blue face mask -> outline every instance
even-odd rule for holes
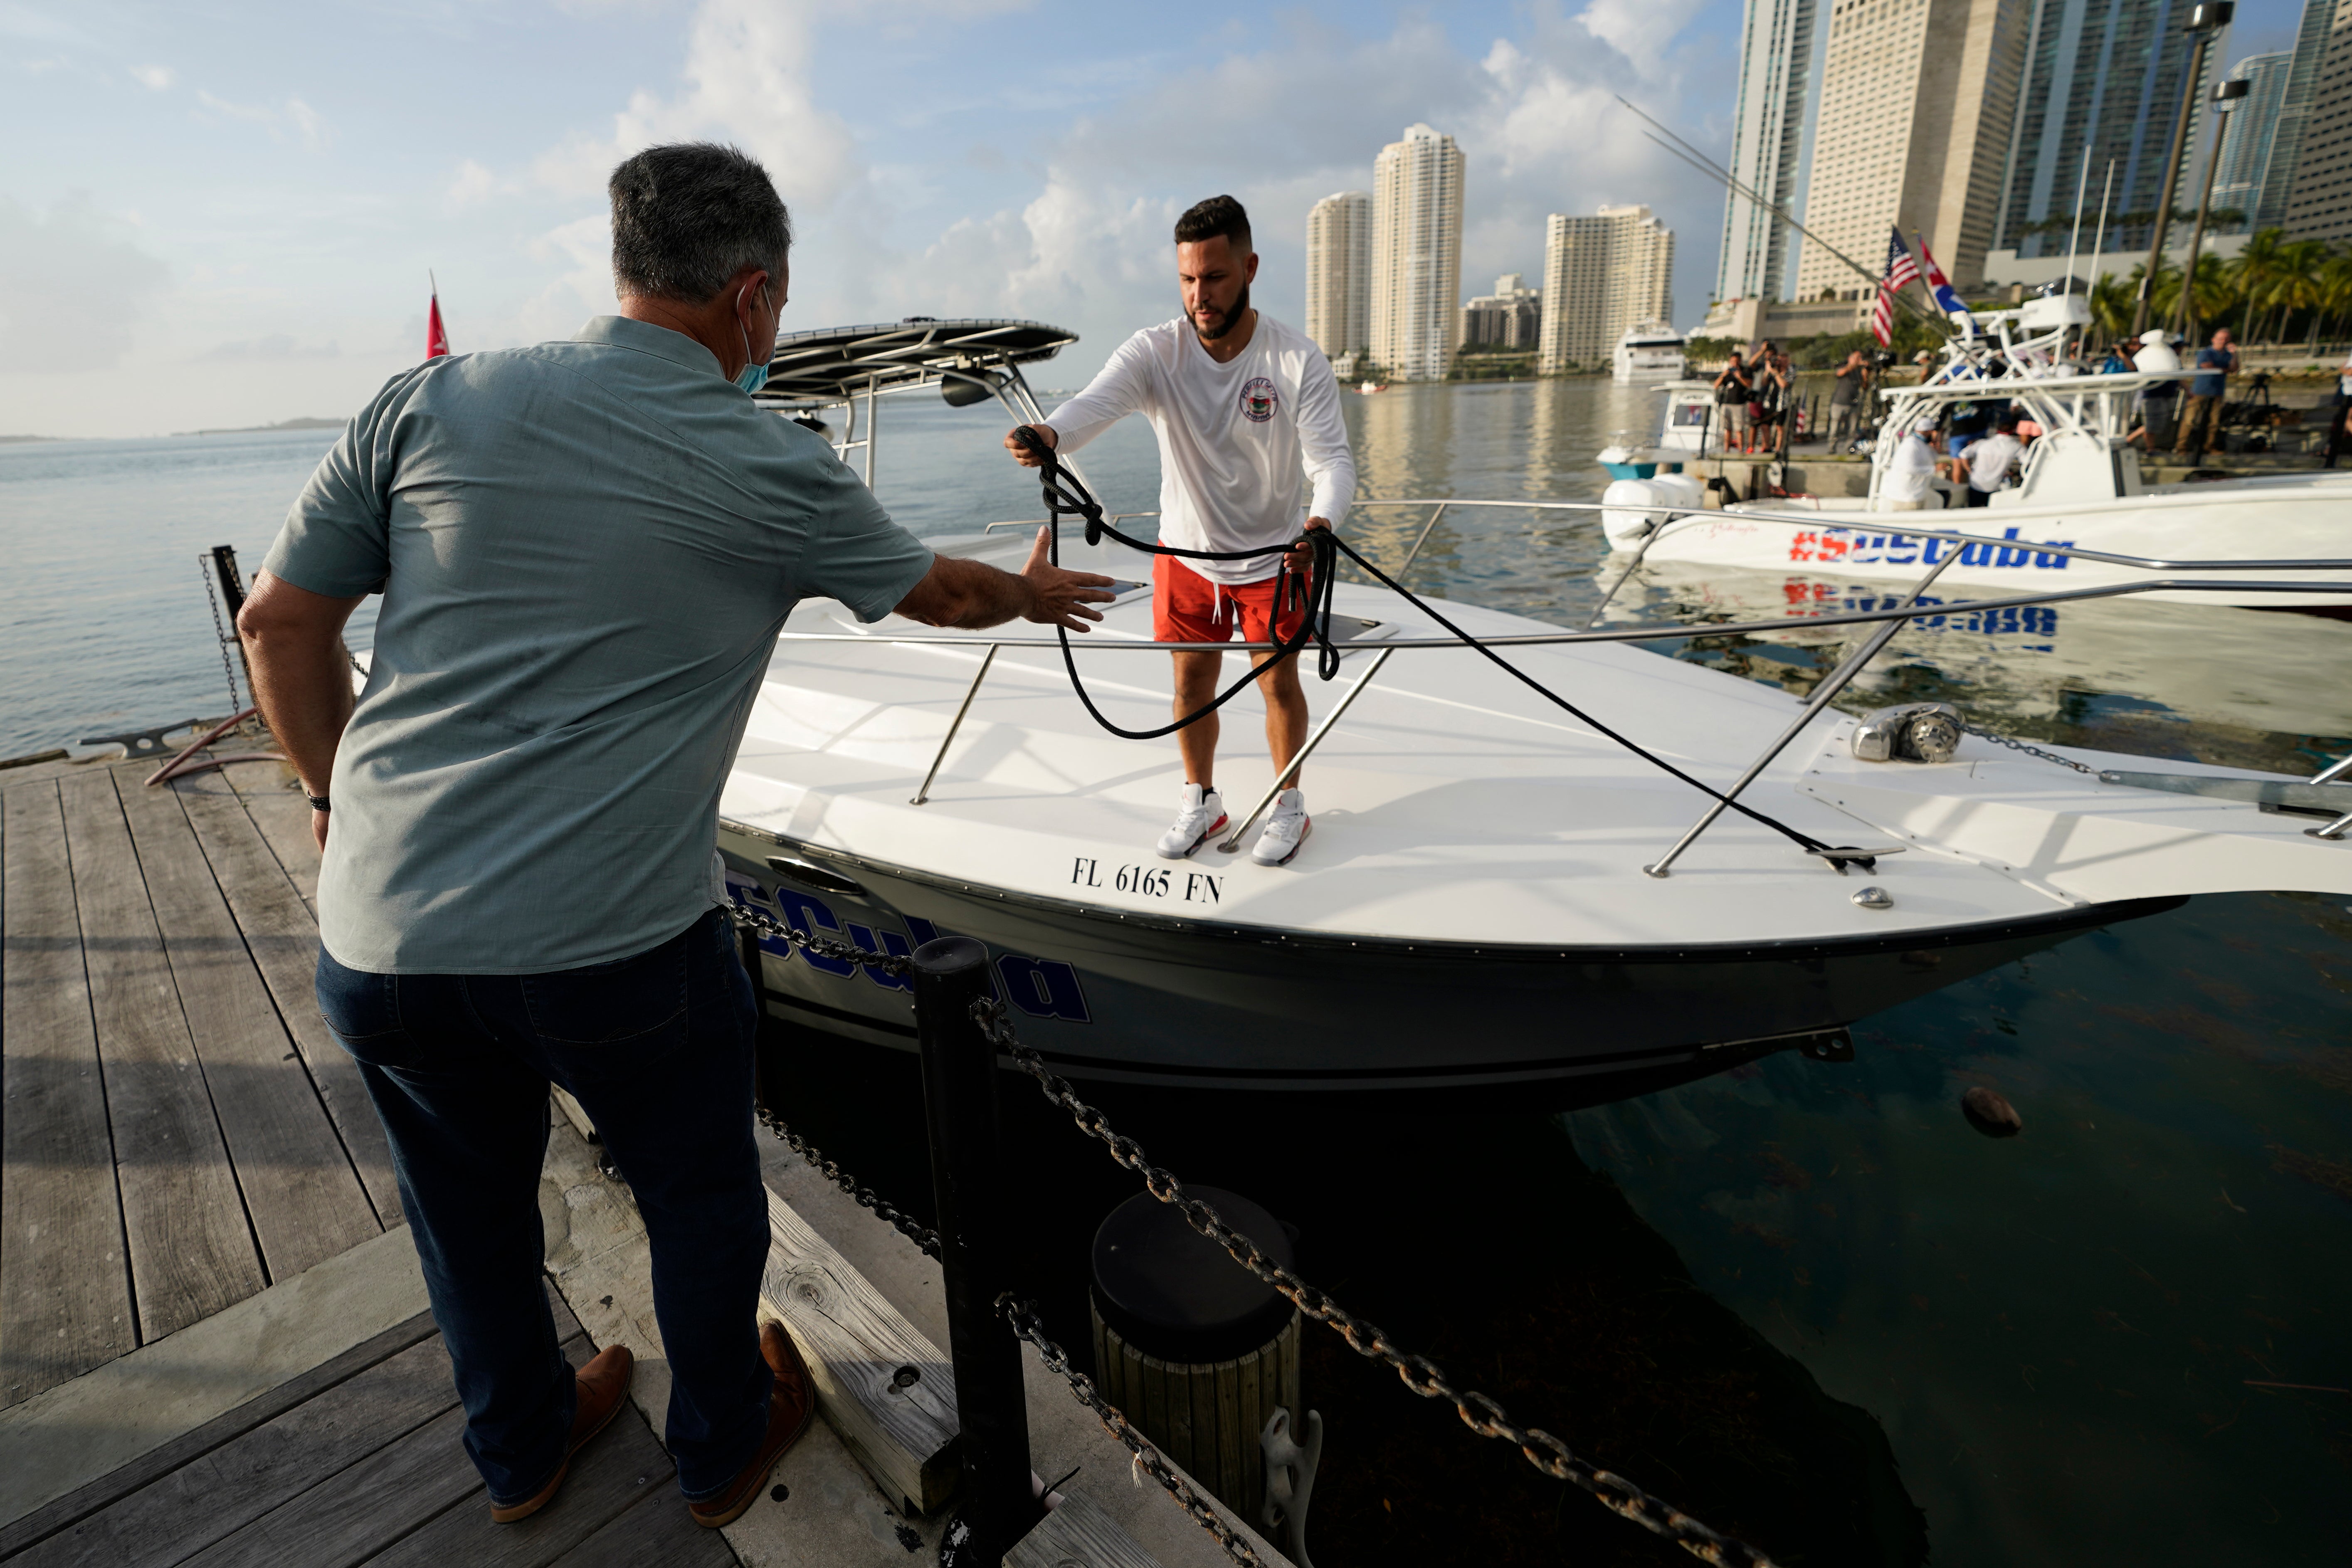
[[[769,366],[767,361],[759,359],[751,353],[747,332],[743,333],[747,364],[735,379],[735,384],[747,394],[755,394],[763,388],[768,379]],[[766,290],[763,283],[761,288],[763,305],[766,301]],[[739,332],[742,330],[739,320]]]

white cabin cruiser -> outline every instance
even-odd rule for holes
[[[1182,775],[1172,744],[1118,741],[1087,719],[1050,636],[947,632],[894,619],[866,627],[830,600],[803,603],[786,624],[722,801],[720,841],[733,895],[803,931],[897,953],[943,932],[984,940],[1022,1036],[1069,1075],[1168,1087],[1408,1092],[1707,1071],[1784,1045],[1836,1056],[1846,1023],[2100,925],[2158,910],[2194,892],[2278,888],[2352,894],[2352,839],[2314,837],[2352,821],[2352,784],[2172,763],[2158,784],[2140,759],[2076,752],[2085,775],[1909,716],[1869,725],[1724,674],[1643,654],[1624,642],[1683,628],[1572,633],[1528,618],[1340,582],[1333,603],[1339,679],[1308,682],[1314,839],[1294,864],[1268,868],[1236,854],[1249,820],[1184,861],[1151,853]],[[1070,338],[1034,324],[932,322],[786,339],[771,382],[783,401],[985,384],[1023,420],[1041,417],[1019,369]],[[1140,554],[1064,536],[1062,562],[1133,583],[1072,646],[1094,700],[1121,724],[1164,722],[1170,698]],[[772,942],[759,966],[770,1011],[866,1041],[912,1048],[911,996],[895,977]],[[935,549],[1018,568],[1028,528],[933,542]],[[1274,784],[1271,768],[1236,743],[1223,782],[1236,805]],[[1455,638],[1440,615],[1583,710],[1569,712]],[[1752,762],[1737,810],[1693,826]],[[1254,689],[1233,704],[1232,733],[1249,734]],[[1654,752],[1652,761],[1608,737],[1603,725]]]
[[[2193,370],[2102,375],[2057,374],[2050,351],[2088,315],[2080,296],[2063,295],[1983,318],[2000,335],[1964,341],[1925,384],[1885,391],[1888,409],[1874,446],[1866,496],[1785,498],[1702,511],[1691,484],[1660,476],[1622,477],[1604,492],[1610,543],[1645,561],[1906,578],[1956,554],[1943,584],[2026,591],[2130,581],[2132,569],[2041,547],[2054,543],[2118,555],[2186,561],[2249,556],[2318,559],[2352,554],[2352,474],[2323,471],[2164,485],[2145,482],[2137,450],[2126,442],[2136,395],[2155,384],[2184,380]],[[1947,525],[1990,542],[1960,543],[1888,533],[1883,513],[1906,512],[1900,524],[1916,526],[1918,501],[1897,501],[1894,457],[1914,432],[1932,432],[1951,405],[2009,401],[2042,431],[2025,450],[2019,481]],[[2202,600],[2283,608],[2342,608],[2340,597],[2319,591],[2308,595],[2189,595]],[[1966,500],[1937,480],[1923,504],[1933,512]],[[2007,331],[2013,323],[2042,332],[2019,342]]]
[[[1622,383],[1680,379],[1686,374],[1686,336],[1664,321],[1653,321],[1637,324],[1622,333],[1612,350],[1613,379]]]
[[[1620,432],[1595,458],[1613,479],[1649,479],[1660,474],[1681,474],[1685,464],[1696,462],[1703,454],[1716,420],[1717,407],[1711,382],[1675,379],[1654,388],[1666,397],[1658,430],[1647,439],[1638,432]],[[1688,485],[1689,499],[1695,503],[1698,487],[1694,479]],[[1642,491],[1641,500],[1660,499],[1659,492]]]

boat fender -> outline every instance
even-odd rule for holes
[[[1660,474],[1648,479],[1624,479],[1614,480],[1603,490],[1601,521],[1612,549],[1630,551],[1679,513],[1702,509],[1705,494],[1696,480],[1685,474]]]
[[[1954,757],[1963,731],[1959,710],[1948,703],[1912,703],[1880,709],[1867,715],[1854,730],[1851,742],[1852,754],[1858,760],[1878,763],[1895,761],[1941,763]]]
[[[1985,1086],[1975,1086],[1968,1089],[1962,1099],[1963,1115],[1975,1130],[1990,1137],[2003,1138],[2014,1136],[2021,1131],[2022,1117],[2002,1095]]]

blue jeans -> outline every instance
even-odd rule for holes
[[[328,1025],[359,1066],[390,1142],[404,1206],[467,1419],[465,1446],[499,1507],[534,1496],[563,1461],[576,1394],[541,1282],[545,1249],[538,1194],[550,1131],[549,1084],[560,1084],[582,1103],[628,1184],[649,1235],[652,1294],[673,1379],[666,1434],[685,1497],[697,1502],[723,1491],[763,1439],[772,1375],[757,1351],[756,1301],[771,1239],[752,1111],[757,1007],[724,913],[714,909],[677,938],[626,959],[558,973],[519,976],[382,975],[351,970],[320,950],[315,990]]]

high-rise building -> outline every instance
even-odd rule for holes
[[[2335,0],[2326,47],[2315,74],[2290,194],[2282,225],[2290,237],[2337,240],[2352,236],[2352,0]]]
[[[1459,343],[1462,349],[1534,350],[1538,346],[1541,315],[1539,289],[1525,286],[1523,274],[1514,272],[1499,276],[1493,295],[1473,299],[1465,306]]]
[[[1746,0],[1729,169],[1738,188],[1727,188],[1725,226],[1716,284],[1716,299],[1783,300],[1791,282],[1794,232],[1770,210],[1774,205],[1797,216],[1803,171],[1804,135],[1811,108],[1810,76],[1815,50],[1818,0]]]
[[[2314,89],[2326,52],[2337,8],[2336,0],[2305,0],[2287,84],[2273,140],[2261,205],[2253,213],[2251,227],[2254,230],[2284,226],[2299,159],[2304,127],[2307,121]]]
[[[1372,360],[1400,380],[1444,380],[1449,370],[1460,331],[1459,275],[1465,157],[1451,137],[1418,122],[1407,128],[1402,140],[1384,148],[1376,162],[1370,250],[1370,350]]]
[[[1815,300],[1826,289],[1848,297],[1874,289],[1894,227],[1920,233],[1954,282],[1964,288],[1980,280],[1984,256],[1991,245],[2033,0],[1837,0],[1831,8],[1804,219],[1814,239],[1803,246],[1796,281],[1799,299]],[[2172,4],[2172,0],[2112,0],[2118,6]]]
[[[1366,192],[1350,191],[1334,194],[1316,203],[1309,215],[1307,247],[1307,270],[1306,333],[1333,360],[1369,347],[1371,198]]]
[[[2215,213],[2235,211],[2245,216],[2242,220],[2213,225],[2219,233],[2245,228],[2265,203],[2263,195],[2276,146],[2276,133],[2292,72],[2292,50],[2247,56],[2229,69],[2228,79],[2248,82],[2248,95],[2222,119],[2221,140],[2210,198]]]
[[[2184,26],[2192,0],[2041,0],[2022,26],[2024,53],[1995,245],[2024,258],[2063,254],[2074,224],[2077,191],[2084,191],[2084,230],[2091,232],[2110,163],[2114,171],[2107,237],[2116,249],[2145,248],[2163,188],[2172,140],[2197,40]],[[2197,205],[2202,165],[2198,158],[2211,94],[2226,55],[2225,32],[2206,49],[2206,76],[2191,103],[2192,119],[2174,206],[2185,210]]]
[[[1618,340],[1629,328],[1671,317],[1674,236],[1645,205],[1602,205],[1595,216],[1549,216],[1538,366],[1549,372],[1608,361]]]

